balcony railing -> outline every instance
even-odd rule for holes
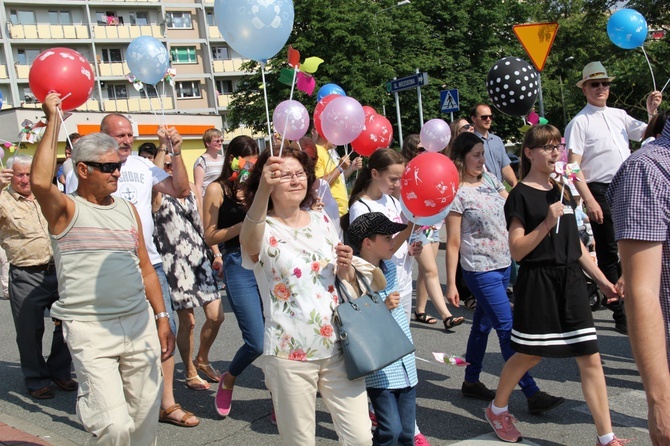
[[[20,79],[28,79],[29,75],[30,67],[30,65],[21,65],[17,64],[15,65],[17,77]]]
[[[7,79],[8,77],[7,66],[4,64],[0,64],[0,79]]]
[[[125,99],[105,99],[103,102],[103,111],[108,112],[143,112],[160,111],[161,109],[161,102],[159,98],[129,98]],[[171,97],[164,97],[162,101],[164,111],[165,110],[172,110],[175,108]]]
[[[96,39],[133,39],[140,36],[151,36],[157,38],[164,38],[161,25],[151,24],[153,25],[115,25],[111,26],[105,25],[97,25],[93,26],[93,34]]]
[[[219,108],[228,108],[232,99],[232,93],[224,93],[218,95],[217,102]]]
[[[241,65],[249,61],[248,59],[227,59],[225,60],[212,60],[212,68],[214,73],[220,73],[241,72]]]
[[[12,39],[89,39],[89,31],[87,25],[51,25],[47,24],[27,25],[17,25],[9,24],[9,34]]]
[[[209,38],[212,39],[221,39],[223,38],[219,30],[218,26],[214,26],[212,25],[210,26],[209,27]]]
[[[116,62],[111,63],[103,62],[98,63],[99,72],[100,76],[126,76],[130,71],[126,63]]]

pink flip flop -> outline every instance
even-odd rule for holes
[[[229,372],[225,372],[220,378],[218,386],[215,397],[215,407],[218,414],[222,417],[227,417],[231,410],[233,388],[227,388],[224,384],[224,378]]]

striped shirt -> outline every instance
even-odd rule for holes
[[[400,389],[417,386],[418,380],[414,353],[411,353],[386,367],[365,377],[366,385],[367,388],[387,389]],[[379,291],[380,296],[385,300],[393,292],[397,290],[398,286],[396,268],[394,264],[390,261],[382,260],[380,267],[384,273],[387,283],[386,289]],[[413,342],[408,321],[402,306],[398,306],[391,312],[394,318],[410,341]]]

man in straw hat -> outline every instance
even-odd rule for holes
[[[565,137],[570,162],[579,164],[582,171],[576,174],[579,180],[575,185],[585,203],[593,231],[599,268],[612,283],[616,283],[620,276],[618,254],[610,208],[605,199],[605,193],[612,179],[625,159],[630,155],[629,140],[641,141],[647,124],[631,117],[624,110],[607,107],[606,102],[609,96],[610,84],[615,78],[609,76],[601,62],[591,62],[584,67],[582,79],[576,85],[581,88],[587,100],[587,104],[571,121],[566,128]],[[613,312],[616,330],[627,335],[626,317],[621,301],[607,305]],[[662,100],[660,91],[654,91],[647,97],[646,106],[650,118],[655,114]]]

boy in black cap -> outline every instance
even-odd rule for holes
[[[377,420],[377,426],[373,434],[374,444],[393,444],[413,446],[414,441],[416,410],[416,386],[418,382],[414,355],[412,352],[394,363],[366,377],[366,386]],[[378,292],[407,337],[412,341],[409,325],[403,309],[399,307],[400,295],[396,290],[398,286],[395,266],[390,260],[394,252],[394,243],[393,235],[405,229],[407,225],[390,221],[382,212],[371,212],[359,216],[351,224],[348,229],[350,241],[359,253],[359,258],[355,259],[354,266],[370,281],[374,280],[374,276],[381,270],[386,280],[386,287]]]

